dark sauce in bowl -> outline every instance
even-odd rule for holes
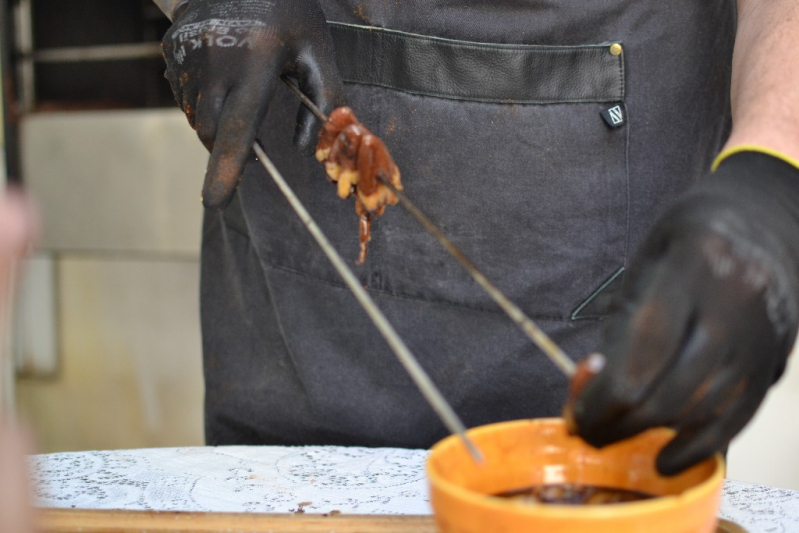
[[[579,505],[597,505],[634,502],[654,498],[654,495],[632,490],[579,484],[566,483],[562,484],[539,485],[508,491],[493,496],[522,503],[539,504]]]

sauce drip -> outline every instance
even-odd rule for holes
[[[359,237],[360,251],[358,259],[356,261],[356,265],[363,265],[366,259],[368,242],[371,240],[371,218],[369,212],[365,212],[360,215],[359,224]]]
[[[345,199],[354,194],[356,212],[359,217],[359,238],[360,250],[356,264],[362,265],[366,259],[368,244],[371,239],[371,222],[384,213],[386,206],[396,204],[398,200],[396,196],[381,180],[385,180],[398,190],[402,190],[400,172],[383,142],[360,123],[352,110],[347,107],[340,107],[332,112],[321,130],[316,151],[316,159],[323,164],[329,181],[336,184],[339,197]]]

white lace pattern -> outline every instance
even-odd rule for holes
[[[31,456],[35,492],[40,507],[169,511],[310,513],[385,514],[431,514],[424,465],[428,451],[385,448],[310,446],[306,447],[210,447],[81,452]],[[727,480],[720,515],[745,527],[751,533],[783,533],[799,531],[799,492]]]

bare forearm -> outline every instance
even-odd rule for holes
[[[170,20],[173,20],[173,16],[178,7],[183,4],[187,2],[187,0],[153,0],[154,2]]]
[[[725,149],[743,145],[757,145],[778,151],[794,159],[799,159],[799,0],[739,0],[739,25],[733,59],[732,91],[733,130]]]

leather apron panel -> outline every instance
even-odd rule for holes
[[[383,138],[401,168],[407,194],[505,291],[574,357],[581,357],[597,344],[601,318],[619,287],[619,271],[659,210],[701,173],[724,135],[733,15],[728,2],[678,2],[686,10],[656,2],[447,2],[440,0],[350,2],[323,1],[329,19],[349,24],[365,24],[456,40],[555,47],[589,47],[623,41],[624,95],[572,101],[518,99],[416,94],[407,87],[389,88],[360,77],[346,84],[347,99],[367,126]],[[203,254],[203,334],[207,392],[206,417],[208,442],[318,443],[429,446],[445,432],[269,178],[254,162],[248,166],[236,200],[224,217],[207,215]],[[481,292],[464,271],[398,206],[376,221],[369,259],[356,272],[468,426],[513,418],[556,415],[565,397],[566,380]],[[357,257],[357,221],[351,201],[339,201],[315,160],[300,158],[290,144],[298,103],[281,87],[258,138],[339,251],[348,259]],[[620,103],[626,107],[628,123],[620,129],[608,129],[598,112]],[[492,76],[492,71],[464,71],[463,86],[484,90],[472,80]],[[580,307],[591,320],[572,321],[572,313]],[[669,60],[665,45],[683,58]],[[549,74],[569,67],[555,61]],[[376,66],[381,57],[360,58]],[[548,71],[529,72],[530,77],[547,76]]]

